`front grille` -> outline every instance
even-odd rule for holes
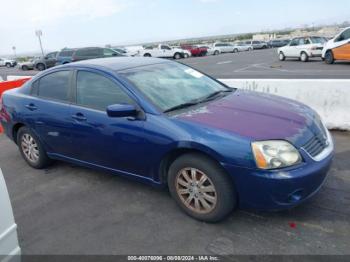
[[[321,132],[319,135],[315,136],[306,143],[303,147],[306,152],[313,157],[315,157],[319,154],[328,146],[327,139]]]
[[[317,47],[316,50],[323,50],[323,47]]]

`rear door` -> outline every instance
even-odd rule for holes
[[[43,76],[32,84],[32,97],[25,101],[28,122],[31,122],[33,128],[47,148],[47,152],[63,155],[69,155],[71,148],[70,131],[72,127],[70,111],[70,100],[72,72],[68,70],[61,70]]]
[[[340,34],[334,41],[334,46],[336,46],[332,49],[334,57],[337,60],[350,60],[350,28]]]

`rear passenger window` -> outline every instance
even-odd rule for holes
[[[101,75],[94,73],[83,71],[79,71],[77,77],[77,104],[87,107],[92,108],[99,110],[105,111],[109,105],[118,104],[134,104],[133,100],[115,83],[111,80]]]
[[[40,77],[38,91],[38,96],[51,99],[63,101],[68,101],[69,83],[70,75],[70,71],[60,71],[58,72],[52,73],[41,78]]]

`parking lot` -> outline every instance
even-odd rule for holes
[[[277,53],[276,54],[277,49],[265,49],[263,50],[256,50],[248,52],[232,53],[222,54],[217,56],[195,57],[180,61],[184,63],[204,72],[208,73],[216,78],[258,78],[306,79],[346,79],[350,78],[350,62],[338,62],[332,65],[325,64],[320,58],[313,58],[308,62],[302,62],[295,59],[288,59],[285,61],[279,61]]]
[[[306,203],[292,210],[275,213],[264,213],[238,210],[223,222],[218,224],[208,224],[194,220],[180,211],[166,190],[161,190],[122,178],[60,162],[45,170],[35,170],[29,167],[22,158],[15,145],[3,135],[0,135],[0,166],[3,171],[13,205],[15,218],[18,225],[20,245],[24,254],[221,254],[349,254],[350,232],[350,144],[350,132],[333,132],[336,144],[336,153],[334,162],[325,185],[317,195]]]
[[[216,78],[263,78],[270,79],[279,78],[286,79],[350,79],[350,62],[338,62],[332,65],[325,64],[320,58],[312,58],[309,62],[305,63],[297,60],[289,59],[286,61],[279,61],[276,53],[276,49],[265,49],[263,50],[256,50],[248,52],[231,53],[221,54],[216,56],[193,57],[186,59],[181,59],[180,62],[191,66]],[[2,67],[0,70],[0,75],[4,80],[9,75],[34,75],[39,72],[34,70],[25,71],[15,68],[9,68]]]

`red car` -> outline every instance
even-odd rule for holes
[[[192,56],[202,56],[206,55],[207,51],[207,48],[203,47],[199,47],[191,45],[181,45],[181,48],[186,50],[190,51]]]

